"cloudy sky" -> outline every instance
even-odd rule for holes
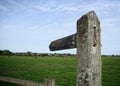
[[[120,0],[0,0],[0,49],[8,49],[14,52],[25,52],[29,51],[43,53],[76,53],[76,49],[66,50],[51,52],[50,52],[48,47],[50,42],[53,40],[67,36],[76,32],[76,21],[84,14],[92,10],[96,10],[95,11],[98,16],[101,23],[101,30],[102,50],[102,54],[120,54],[120,4]]]

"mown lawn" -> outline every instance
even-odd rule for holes
[[[0,56],[0,76],[4,76],[11,77],[15,78],[28,80],[32,81],[36,81],[42,83],[43,83],[45,78],[54,78],[56,80],[56,84],[60,86],[76,86],[76,73],[77,65],[76,61],[77,59],[73,57],[69,58],[70,57],[65,58],[55,57],[38,57],[36,60],[34,57],[26,56],[9,56],[11,57],[5,56]],[[118,57],[104,57],[106,58],[102,58],[103,67],[102,74],[102,81],[103,86],[120,86],[120,58]],[[0,86],[18,86],[10,83],[0,82]]]

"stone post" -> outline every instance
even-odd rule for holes
[[[77,86],[101,86],[101,51],[100,34],[100,23],[97,16],[96,15],[94,11],[92,11],[82,16],[77,22],[77,59],[78,63],[77,74]]]
[[[44,86],[55,86],[55,80],[53,79],[45,79],[45,81]]]

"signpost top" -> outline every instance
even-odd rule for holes
[[[77,69],[77,82],[76,86],[101,86],[101,52],[100,35],[100,23],[98,18],[95,12],[93,11],[91,11],[81,17],[77,22],[77,33],[60,39],[51,42],[51,43],[49,47],[51,51],[67,49],[76,48],[77,46],[77,64],[78,62]]]
[[[50,51],[62,50],[67,49],[77,48],[77,35],[80,35],[84,33],[79,34],[77,33],[76,33],[74,34],[73,34],[69,36],[56,40],[51,42],[49,46]],[[92,20],[90,19],[98,21],[99,24],[99,22],[98,18],[95,12],[94,11],[90,11],[90,12],[84,15],[79,19],[78,18],[77,24],[79,25],[79,23],[81,23],[81,19],[83,23],[85,21],[87,25],[87,22],[91,22],[90,20]],[[89,28],[84,28],[82,25],[82,23],[81,26],[78,26],[76,27],[83,27],[80,29],[85,29],[82,31],[84,31]],[[92,22],[94,24],[92,24],[94,29],[95,27],[96,29],[96,24],[97,26],[96,22]],[[95,44],[94,45],[95,47]]]

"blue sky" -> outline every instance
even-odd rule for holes
[[[102,50],[102,54],[118,54],[120,55],[120,8],[120,1],[118,0],[88,0],[38,0],[0,0],[0,49],[8,49],[14,52],[25,52],[29,51],[43,53],[76,53],[76,49],[74,49],[58,51],[53,52],[49,51],[49,45],[51,41],[67,36],[76,32],[76,21],[84,14],[92,10],[96,10],[95,11],[98,16],[101,23],[101,34]]]

